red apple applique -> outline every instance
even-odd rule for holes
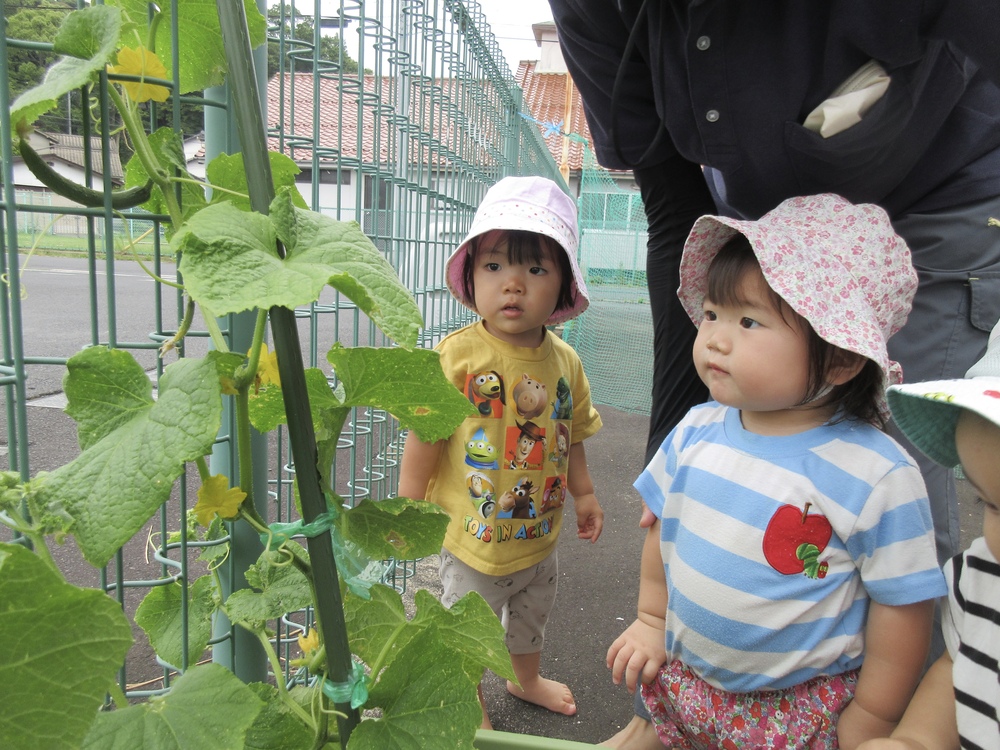
[[[762,546],[765,558],[772,567],[784,575],[803,573],[809,578],[824,578],[829,566],[827,562],[819,563],[818,558],[832,537],[832,528],[825,516],[807,513],[812,503],[806,503],[803,509],[787,504],[781,506],[772,517],[765,531]]]

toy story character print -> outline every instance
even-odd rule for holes
[[[499,465],[496,447],[490,442],[484,430],[479,428],[465,446],[466,455],[465,462],[468,465],[478,469],[498,469]]]
[[[481,518],[486,519],[491,516],[495,508],[495,490],[492,480],[486,475],[479,471],[471,471],[466,476],[466,484],[470,498]]]
[[[566,497],[566,480],[564,476],[560,475],[553,477],[549,477],[545,482],[545,488],[542,494],[542,501],[539,507],[539,513],[543,515],[549,512],[560,508],[564,505]]]
[[[554,465],[557,470],[561,471],[566,467],[570,442],[570,434],[569,427],[564,423],[560,422],[556,422],[553,429],[555,434],[551,445],[552,449],[548,457],[549,461]]]
[[[504,459],[506,468],[513,470],[534,470],[541,469],[544,454],[545,440],[545,430],[529,420],[523,423],[515,422],[515,426],[507,428]]]
[[[553,411],[551,417],[552,419],[571,420],[573,415],[573,403],[572,394],[569,381],[566,377],[562,376],[557,380],[556,391],[556,399],[553,403]]]
[[[501,495],[498,501],[498,507],[497,518],[532,519],[536,517],[536,510],[531,496],[537,493],[538,489],[527,477],[521,477],[515,485]]]
[[[531,377],[528,373],[523,373],[520,381],[514,385],[511,394],[514,407],[521,418],[530,420],[536,418],[542,414],[549,404],[546,385]]]
[[[501,418],[506,398],[504,383],[502,378],[498,372],[493,370],[477,373],[471,373],[466,376],[466,386],[465,391],[468,399],[477,409],[480,415],[484,417]]]

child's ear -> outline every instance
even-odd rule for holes
[[[838,386],[848,382],[860,373],[868,359],[858,354],[842,349],[837,349],[834,353],[826,378],[827,385]]]

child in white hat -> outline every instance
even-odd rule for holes
[[[469,234],[446,264],[447,283],[454,296],[483,319],[444,338],[437,347],[445,373],[476,407],[478,414],[467,419],[449,440],[427,445],[409,434],[401,465],[399,495],[435,501],[452,516],[441,555],[442,602],[449,607],[471,590],[481,593],[507,628],[507,644],[519,685],[508,681],[508,690],[517,697],[569,716],[577,711],[569,686],[540,676],[539,667],[546,620],[554,602],[558,572],[556,545],[562,525],[564,487],[572,494],[579,538],[596,541],[603,529],[603,515],[587,467],[582,441],[600,430],[601,420],[591,401],[588,381],[577,353],[545,327],[578,316],[588,305],[588,293],[576,260],[578,236],[575,204],[553,181],[538,177],[507,177],[490,188],[475,217]],[[561,437],[569,453],[554,450]],[[490,725],[483,705],[483,727]]]
[[[695,366],[714,400],[692,409],[666,439],[635,485],[656,518],[643,549],[638,618],[612,645],[607,656],[614,681],[641,690],[661,743],[677,748],[855,748],[864,739],[887,736],[903,713],[922,672],[930,640],[934,600],[947,590],[937,562],[926,489],[916,464],[883,429],[887,415],[884,387],[900,381],[900,366],[887,356],[886,341],[906,320],[917,281],[908,250],[880,207],[852,204],[834,194],[789,199],[756,222],[706,216],[696,222],[683,250],[679,298],[699,328],[693,351]]]
[[[943,626],[947,650],[929,670],[891,739],[865,743],[865,750],[900,748],[965,748],[1000,749],[1000,671],[997,664],[1000,659],[1000,323],[992,331],[986,354],[967,372],[966,379],[925,382],[889,388],[888,399],[895,421],[914,445],[935,461],[949,468],[959,465],[983,504],[983,535],[972,542],[969,549],[944,564],[949,594]]]

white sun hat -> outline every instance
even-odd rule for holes
[[[475,311],[475,304],[465,293],[463,280],[470,242],[479,236],[495,230],[534,232],[551,238],[565,251],[572,274],[571,305],[553,312],[545,324],[552,325],[574,318],[583,312],[589,305],[589,295],[576,257],[578,246],[577,210],[574,202],[554,181],[541,177],[506,177],[492,186],[477,210],[469,233],[448,260],[446,266],[446,281],[451,292],[462,304]]]

